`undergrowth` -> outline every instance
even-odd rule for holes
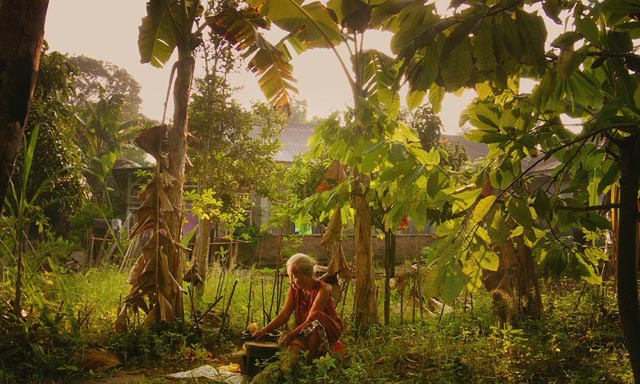
[[[291,383],[591,383],[632,383],[632,376],[622,338],[613,290],[608,286],[581,286],[568,282],[545,283],[545,310],[541,319],[524,321],[509,325],[501,324],[492,314],[490,297],[477,292],[471,308],[457,307],[453,313],[431,313],[408,307],[400,317],[397,295],[393,297],[393,308],[390,325],[373,327],[366,337],[357,337],[351,330],[353,306],[353,289],[337,307],[347,326],[342,338],[347,350],[346,358],[326,355],[312,365],[302,367],[284,381]],[[185,295],[185,320],[172,325],[151,329],[140,326],[142,314],[131,318],[131,332],[120,333],[114,332],[113,323],[122,297],[127,291],[127,274],[108,267],[79,272],[69,271],[50,262],[44,270],[41,265],[31,265],[25,292],[25,310],[17,315],[10,312],[11,272],[7,271],[2,282],[0,318],[0,382],[65,382],[109,375],[109,371],[85,365],[86,351],[103,350],[117,357],[119,370],[161,366],[166,372],[191,369],[203,364],[220,365],[230,362],[230,354],[242,345],[241,333],[248,322],[264,323],[277,313],[277,294],[273,293],[274,270],[238,270],[230,273],[214,268],[205,288],[205,295],[192,312],[189,295]],[[162,378],[148,382],[165,382]]]

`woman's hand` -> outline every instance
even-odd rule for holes
[[[256,341],[257,341],[264,337],[267,333],[266,329],[265,328],[261,328],[252,334],[252,335]]]
[[[285,346],[291,343],[295,336],[290,333],[285,334],[283,333],[280,337],[278,341],[278,344]]]

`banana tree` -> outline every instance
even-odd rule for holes
[[[139,267],[135,281],[127,298],[129,303],[135,307],[148,310],[146,323],[169,322],[184,316],[182,292],[183,272],[182,250],[180,244],[181,230],[183,218],[182,201],[185,167],[187,159],[188,111],[192,81],[195,65],[194,51],[200,43],[203,31],[210,26],[216,31],[216,26],[208,22],[209,3],[198,0],[149,0],[147,4],[147,14],[140,25],[138,43],[142,62],[161,67],[169,61],[177,49],[177,58],[171,73],[176,75],[173,87],[174,112],[171,126],[160,125],[144,132],[137,142],[153,154],[158,163],[154,191],[147,197],[156,201],[155,205],[139,213],[135,234],[151,229],[155,235],[135,265]],[[247,55],[252,69],[259,74],[263,90],[271,92],[270,84],[275,80],[283,89],[275,95],[270,94],[270,99],[277,107],[286,108],[289,100],[291,69],[281,52],[267,42],[258,31],[266,25],[264,19],[254,11],[239,11],[243,18],[247,41],[257,47]],[[122,311],[117,324],[121,324],[126,312]]]

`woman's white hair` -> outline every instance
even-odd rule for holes
[[[293,254],[287,261],[286,266],[288,270],[292,265],[296,265],[296,272],[303,275],[308,276],[313,276],[314,272],[314,267],[316,263],[313,258],[305,254],[301,253]]]

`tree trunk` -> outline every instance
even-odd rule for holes
[[[355,242],[356,264],[355,320],[358,333],[366,333],[371,325],[377,323],[376,293],[376,289],[374,277],[374,265],[371,234],[371,214],[370,209],[364,194],[358,194],[354,197],[355,219]]]
[[[539,283],[535,269],[535,262],[530,247],[526,245],[523,236],[519,236],[515,239],[519,266],[517,285],[518,283],[519,303],[519,310],[525,315],[530,318],[540,318],[542,313],[543,307],[540,291]]]
[[[45,19],[49,0],[0,0],[0,205],[4,201],[13,171],[15,158],[20,150],[27,121],[39,66],[44,34]]]
[[[206,219],[200,219],[199,222],[193,250],[193,258],[197,266],[197,272],[201,280],[194,284],[195,290],[195,297],[198,299],[202,299],[204,292],[204,286],[207,278],[209,265],[210,241],[210,236],[211,232],[210,225],[210,220]]]
[[[174,88],[174,102],[173,125],[168,134],[168,165],[169,173],[176,178],[176,182],[168,188],[167,195],[174,209],[173,211],[165,213],[170,235],[174,242],[180,242],[183,216],[182,206],[183,184],[184,186],[188,127],[188,109],[192,79],[194,71],[195,61],[189,48],[178,46],[179,56],[176,71],[176,78]],[[169,270],[180,288],[182,287],[183,279],[183,263],[181,250],[176,246],[172,246],[168,256]],[[167,299],[172,305],[176,317],[180,318],[184,317],[183,297],[181,291],[174,289]]]
[[[637,269],[636,260],[636,229],[638,222],[638,189],[640,185],[640,139],[640,134],[635,134],[623,141],[620,146],[620,204],[618,229],[617,250],[617,292],[620,317],[624,338],[636,384],[640,384],[640,306],[638,300]]]
[[[396,254],[396,235],[390,230],[385,233],[385,279],[384,302],[384,324],[389,326],[390,320],[390,312],[391,294],[390,279],[394,277]]]

